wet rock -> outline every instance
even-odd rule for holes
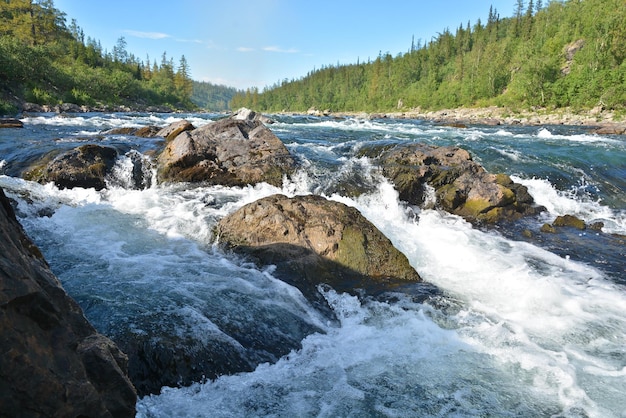
[[[557,232],[556,228],[553,225],[546,223],[542,225],[542,226],[540,229],[541,232],[546,233],[555,233]]]
[[[195,129],[193,125],[189,121],[185,120],[179,120],[181,121],[174,122],[158,131],[155,136],[165,137],[168,140],[172,140],[176,137],[183,132],[188,131]]]
[[[237,120],[259,121],[265,124],[273,124],[275,121],[265,116],[260,113],[255,112],[247,108],[240,108],[230,117]]]
[[[437,206],[447,211],[461,216],[471,222],[495,223],[506,220],[514,220],[524,216],[537,214],[542,208],[536,206],[525,186],[515,183],[506,174],[492,174],[485,171],[483,167],[473,161],[469,152],[458,147],[438,147],[422,144],[409,144],[387,148],[372,148],[362,150],[362,154],[374,158],[380,166],[382,173],[392,181],[401,199],[411,204],[420,205],[424,204],[427,185],[434,188],[437,200]]]
[[[40,251],[27,237],[16,219],[9,201],[0,188],[0,353],[0,403],[2,416],[66,416],[135,417],[136,393],[126,374],[127,358],[112,341],[97,333],[85,318],[79,306],[65,292],[49,268]]]
[[[91,144],[87,144],[56,156],[50,160],[50,156],[44,158],[24,174],[24,178],[41,183],[54,182],[59,188],[72,188],[76,187],[93,188],[100,190],[106,187],[105,177],[110,173],[115,164],[118,154],[114,148]]]
[[[0,118],[0,128],[23,128],[23,121],[22,123],[19,119],[13,118]]]
[[[358,288],[375,293],[408,281],[416,282],[421,281],[419,274],[410,265],[405,255],[396,249],[390,241],[356,209],[315,195],[299,196],[291,198],[281,195],[274,195],[249,204],[219,221],[216,232],[223,246],[250,257],[261,265],[276,265],[275,276],[299,288],[310,301],[323,310],[324,304],[317,290],[318,285],[327,284],[339,291],[354,292]]]
[[[626,125],[622,124],[609,124],[602,126],[595,129],[591,132],[599,135],[626,135]]]
[[[283,175],[290,174],[295,167],[295,161],[282,142],[260,121],[247,119],[243,120],[230,117],[203,126],[192,131],[185,131],[169,141],[157,159],[157,173],[159,182],[202,182],[232,186],[242,186],[264,182],[281,187]]]
[[[562,216],[558,216],[554,221],[552,225],[556,227],[570,227],[575,228],[581,230],[586,230],[586,223],[582,220],[572,215],[564,215]]]
[[[151,138],[157,136],[157,133],[162,129],[155,126],[146,126],[141,128],[127,127],[113,128],[102,132],[102,134],[107,135],[131,135],[144,138]]]

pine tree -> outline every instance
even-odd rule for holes
[[[175,75],[174,81],[177,91],[180,96],[186,100],[190,100],[193,90],[193,83],[191,79],[189,66],[186,59],[184,55],[182,55],[180,60],[178,69]]]

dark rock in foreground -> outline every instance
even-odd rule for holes
[[[392,181],[399,193],[400,199],[415,205],[427,204],[427,186],[431,186],[435,192],[437,207],[460,216],[471,222],[494,223],[507,220],[515,220],[524,216],[536,214],[543,209],[535,205],[525,186],[515,183],[505,174],[491,174],[485,171],[483,167],[473,161],[469,152],[457,147],[438,147],[422,144],[398,145],[389,149],[374,148],[364,150],[363,154],[375,159],[380,166],[383,174]]]
[[[281,187],[283,175],[291,173],[295,166],[295,161],[282,142],[252,113],[245,117],[235,116],[217,121],[191,131],[185,131],[169,141],[158,158],[158,178],[160,182],[205,182],[209,184],[219,184],[229,186],[242,186],[264,182]]]
[[[281,195],[273,195],[244,206],[221,220],[216,228],[220,243],[228,248],[251,257],[261,265],[276,265],[275,276],[299,288],[307,298],[319,307],[324,307],[316,287],[320,284],[327,284],[339,291],[354,293],[356,288],[378,292],[408,281],[416,282],[422,279],[410,265],[405,255],[398,251],[388,239],[356,209],[315,195],[299,196],[291,198]]]
[[[99,190],[106,188],[105,178],[114,167],[118,154],[114,148],[88,144],[58,155],[48,162],[45,157],[38,165],[24,174],[26,179],[43,183],[53,182],[60,188],[71,188],[75,187],[92,188]]]
[[[50,416],[135,417],[136,393],[126,374],[127,358],[111,340],[97,333],[85,318],[79,306],[65,292],[51,271],[39,250],[27,237],[16,219],[9,201],[0,188],[0,353],[0,416]]]

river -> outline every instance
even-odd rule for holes
[[[262,362],[255,370],[179,388],[168,388],[139,400],[137,417],[508,417],[626,417],[626,136],[594,136],[581,127],[553,126],[493,126],[447,127],[420,120],[338,118],[276,115],[270,128],[299,160],[301,169],[280,188],[264,184],[244,188],[185,184],[156,185],[140,190],[132,188],[130,153],[141,153],[147,160],[163,144],[162,139],[103,134],[106,129],[120,127],[164,126],[183,117],[199,127],[222,116],[215,114],[88,113],[71,115],[39,114],[23,116],[24,129],[0,129],[0,187],[17,202],[18,217],[69,294],[77,300],[96,329],[113,338],[121,332],[174,333],[199,342],[233,341],[227,330],[234,323],[256,328],[260,336],[292,330],[291,317],[324,331],[305,335],[300,348],[281,358]],[[272,277],[272,266],[258,267],[217,249],[212,229],[218,219],[247,203],[275,193],[292,195],[316,193],[357,208],[401,250],[424,280],[440,290],[425,299],[398,293],[388,300],[361,298],[319,288],[340,321],[328,323],[296,289]],[[506,173],[527,187],[537,203],[548,208],[541,216],[506,226],[481,229],[443,211],[414,207],[400,201],[392,185],[380,175],[371,160],[357,156],[362,145],[410,142],[461,146],[489,171]],[[63,189],[22,180],[18,173],[49,150],[71,148],[87,143],[115,146],[122,155],[106,190]],[[570,230],[548,235],[538,229],[563,214],[574,214],[588,223],[603,222],[603,232]],[[368,185],[368,192],[356,198],[342,195],[334,187],[339,180]]]

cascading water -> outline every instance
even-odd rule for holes
[[[108,127],[166,125],[174,118],[151,115],[96,114],[64,119],[45,115],[26,118],[24,131],[0,132],[0,185],[16,202],[19,219],[41,249],[69,294],[75,298],[98,330],[113,337],[121,334],[162,336],[174,334],[191,342],[216,341],[236,348],[252,370],[178,388],[163,388],[161,394],[146,396],[138,402],[138,417],[356,416],[491,416],[618,417],[626,415],[626,270],[623,236],[626,232],[626,138],[602,137],[563,127],[473,127],[466,130],[436,126],[420,121],[387,120],[369,121],[280,116],[271,128],[302,162],[302,169],[280,189],[264,184],[242,188],[182,184],[158,185],[151,179],[148,151],[159,148],[158,140],[100,133]],[[316,312],[296,289],[272,277],[272,266],[258,267],[214,248],[213,227],[217,220],[245,204],[274,193],[295,194],[317,193],[357,208],[401,249],[424,280],[440,289],[426,298],[400,292],[376,299],[360,298],[319,288],[339,320],[334,323]],[[548,209],[542,217],[524,222],[532,237],[522,236],[515,228],[482,230],[439,210],[407,206],[369,160],[356,156],[364,143],[396,144],[409,141],[462,146],[490,171],[507,173],[528,187],[535,200]],[[69,148],[87,142],[110,144],[123,151],[108,188],[100,192],[82,189],[64,190],[17,179],[18,163],[57,147]],[[561,243],[538,232],[540,225],[568,212],[590,222],[602,220],[605,232],[579,231]],[[270,347],[282,344],[296,344],[291,352],[279,358]],[[218,115],[184,115],[197,126]],[[357,197],[346,192],[346,187],[366,192]],[[579,251],[591,241],[594,251]]]

